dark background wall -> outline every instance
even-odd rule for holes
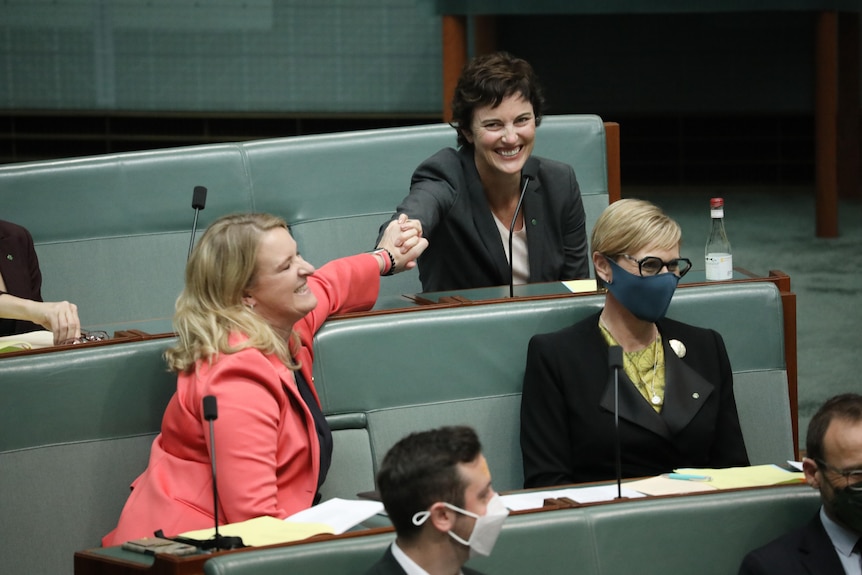
[[[496,18],[496,44],[531,61],[546,86],[551,113],[596,113],[607,119],[620,122],[623,144],[624,179],[641,183],[783,183],[813,180],[814,13],[788,13],[536,16],[513,16]]]

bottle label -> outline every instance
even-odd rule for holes
[[[712,219],[723,219],[724,216],[723,207],[718,207],[720,208],[713,208],[710,210],[710,214]]]
[[[728,280],[732,278],[733,273],[732,268],[732,255],[728,253],[708,253],[705,259],[706,279],[709,281]]]

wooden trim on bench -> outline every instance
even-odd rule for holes
[[[785,362],[788,380],[788,388],[792,425],[795,460],[799,460],[798,398],[797,312],[796,295],[791,291],[790,276],[779,270],[769,270],[767,279],[773,282],[778,287],[782,302],[784,321]]]

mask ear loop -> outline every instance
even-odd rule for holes
[[[427,520],[430,515],[430,511],[426,510],[415,513],[412,519],[413,524],[417,526],[421,526]]]

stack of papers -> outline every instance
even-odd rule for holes
[[[219,535],[241,537],[247,546],[263,546],[302,540],[318,534],[341,534],[373,516],[385,512],[382,503],[378,501],[333,499],[299,512],[284,520],[268,517],[261,517],[238,523],[220,526]],[[681,494],[737,488],[765,486],[804,482],[804,473],[788,471],[774,465],[753,466],[721,469],[703,468],[683,468],[675,470],[675,474],[696,478],[699,480],[674,479],[666,475],[639,480],[623,482],[621,492],[623,498],[633,499],[653,495]],[[617,500],[618,490],[616,484],[520,492],[501,496],[508,510],[516,511],[542,508],[546,498],[568,498],[581,504]],[[181,536],[201,540],[211,539],[214,535],[214,528],[185,533]]]
[[[683,494],[715,491],[725,489],[766,486],[804,482],[803,473],[788,471],[772,464],[754,466],[721,469],[705,468],[683,468],[675,470],[675,474],[697,478],[697,480],[674,479],[666,475],[631,481],[623,481],[621,492],[623,498],[633,499],[647,496]],[[580,503],[589,503],[615,500],[618,494],[616,484],[596,486],[520,492],[501,496],[505,504],[512,511],[542,508],[545,499],[554,498],[568,498]]]
[[[302,522],[321,523],[331,526],[334,534],[340,534],[368,519],[384,510],[383,504],[379,501],[361,500],[350,500],[334,498],[322,503],[297,513],[287,518],[285,522]]]
[[[334,498],[318,505],[297,513],[284,520],[264,516],[241,522],[219,526],[219,534],[223,536],[240,536],[244,544],[252,547],[299,541],[319,534],[340,534],[371,517],[383,511],[382,503],[374,501],[363,501]],[[206,540],[214,537],[215,528],[182,533],[181,536],[199,540]]]
[[[241,537],[244,544],[252,547],[278,544],[302,540],[318,534],[334,534],[333,528],[325,524],[288,522],[274,517],[263,516],[242,522],[220,526],[219,531],[220,536],[236,536]],[[215,528],[210,528],[181,534],[181,536],[202,541],[214,538]]]
[[[804,481],[804,473],[788,471],[775,465],[759,465],[753,466],[718,469],[710,468],[681,468],[673,471],[678,474],[704,477],[708,479],[695,481],[672,479],[667,476],[661,476],[623,483],[627,487],[648,495],[659,495],[691,493],[727,489],[766,486],[785,484],[800,483]]]
[[[573,280],[563,281],[562,283],[567,289],[573,293],[583,293],[596,292],[598,288],[596,280],[592,279],[583,279],[581,280]]]
[[[36,349],[54,346],[54,341],[53,334],[51,331],[42,330],[37,331],[0,337],[0,353]]]

